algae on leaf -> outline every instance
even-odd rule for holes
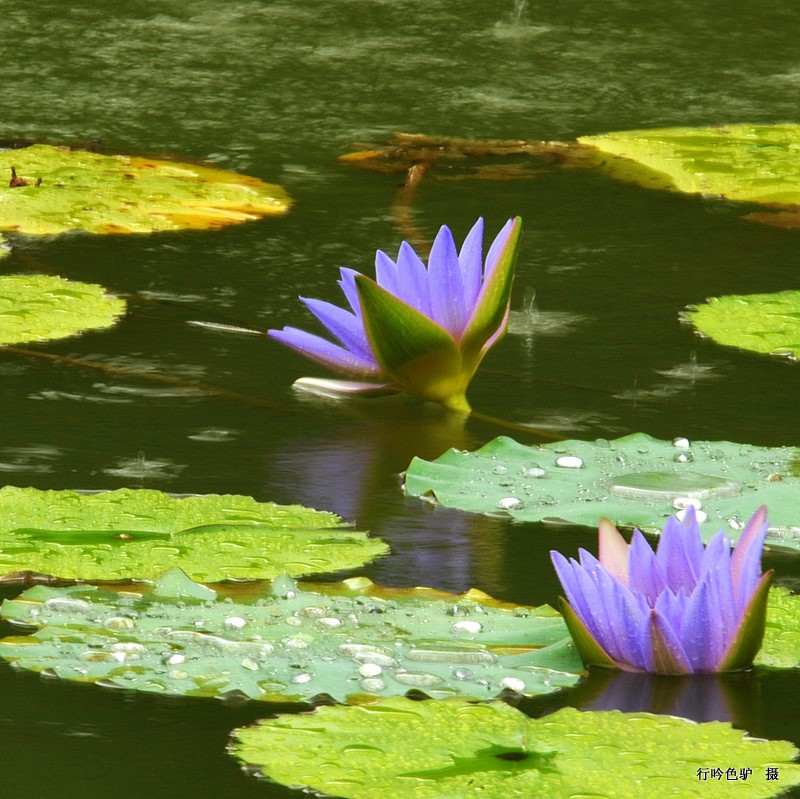
[[[799,753],[790,742],[751,739],[725,722],[698,723],[674,717],[614,711],[582,712],[569,707],[535,720],[503,703],[471,704],[459,699],[417,702],[399,697],[364,706],[317,707],[312,714],[278,716],[235,731],[230,752],[248,768],[277,783],[347,799],[372,799],[379,796],[412,796],[416,799],[555,799],[586,797],[610,799],[684,799],[696,797],[727,799],[740,794],[751,799],[771,797],[800,782],[800,765],[792,760]],[[709,770],[729,765],[751,770],[744,784],[709,778]],[[779,768],[780,782],[766,780],[767,766]]]
[[[506,690],[526,694],[545,694],[576,684],[583,669],[560,615],[551,608],[506,607],[480,592],[431,599],[426,589],[384,589],[363,578],[304,590],[284,575],[275,579],[269,589],[241,604],[190,581],[176,568],[157,579],[151,594],[117,593],[85,585],[60,589],[38,586],[2,604],[2,616],[10,622],[39,627],[34,635],[0,640],[0,655],[20,668],[51,673],[61,678],[157,693],[188,696],[235,696],[265,701],[309,701],[323,694],[340,701],[363,701],[420,690],[435,698],[457,695],[491,699]]]
[[[680,437],[669,443],[638,432],[615,440],[567,440],[529,447],[502,436],[474,452],[450,449],[432,463],[415,457],[405,475],[405,491],[408,495],[431,499],[443,505],[467,511],[508,515],[519,521],[558,520],[595,527],[600,517],[609,517],[617,526],[636,527],[645,532],[658,533],[668,517],[690,503],[698,507],[702,533],[707,540],[721,528],[735,541],[747,520],[762,503],[768,507],[770,526],[766,541],[767,546],[800,550],[800,520],[796,511],[800,504],[800,450],[795,447],[768,448],[722,441],[693,441]]]
[[[175,498],[153,489],[124,489],[108,492],[43,491],[8,486],[0,489],[0,574],[6,574],[6,580],[19,577],[21,572],[32,572],[72,580],[112,580],[152,579],[171,566],[179,566],[194,580],[209,582],[231,579],[265,579],[286,572],[296,575],[327,572],[359,566],[388,551],[384,542],[348,528],[337,515],[296,506],[283,506],[235,495],[210,495]]]
[[[732,346],[757,352],[788,356],[795,360],[800,359],[800,291],[790,290],[771,294],[729,295],[710,299],[705,303],[685,311],[682,316],[702,334],[723,345]]]
[[[45,275],[0,275],[0,345],[13,344],[67,337],[89,329],[109,327],[124,313],[126,305],[124,300],[107,294],[102,286],[67,280],[61,277]]]
[[[25,148],[0,151],[0,174],[16,175],[18,181],[0,182],[0,230],[39,235],[81,230],[93,233],[148,233],[156,231],[215,228],[284,213],[291,203],[283,189],[255,178],[207,166],[132,156],[108,155],[45,145],[33,145]]]

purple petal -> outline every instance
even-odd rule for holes
[[[309,358],[335,371],[355,377],[365,377],[372,376],[381,378],[385,377],[375,361],[365,359],[323,338],[292,327],[284,327],[283,330],[268,330],[268,336],[294,349]]]
[[[484,218],[479,218],[468,233],[462,245],[458,258],[460,264],[462,277],[465,307],[469,310],[473,308],[477,300],[483,280],[483,269],[482,246],[484,230]]]
[[[741,615],[760,578],[761,570],[761,556],[765,538],[769,527],[766,515],[766,506],[761,506],[748,522],[735,547],[731,561],[731,572],[737,610],[737,614]]]
[[[379,249],[376,253],[375,264],[376,282],[392,294],[399,296],[398,283],[397,265],[388,255]]]
[[[629,586],[632,592],[644,595],[651,607],[655,605],[656,600],[666,587],[666,581],[663,573],[652,549],[644,537],[639,531],[635,529],[629,550],[628,573]]]
[[[399,249],[397,263],[398,280],[403,285],[404,300],[425,315],[432,319],[428,270],[412,248],[407,242],[403,242]]]
[[[720,625],[720,617],[717,609],[714,605],[712,594],[705,580],[701,580],[687,600],[682,624],[679,634],[692,665],[692,670],[697,673],[714,672],[723,651],[723,632]]]
[[[344,347],[359,357],[367,361],[374,360],[361,320],[352,313],[325,301],[300,297],[300,299],[326,328],[339,340]]]
[[[464,289],[460,266],[452,234],[447,226],[442,226],[433,243],[428,264],[428,277],[432,319],[451,334],[458,341],[466,321],[464,298]]]
[[[693,667],[681,640],[667,620],[657,610],[651,610],[649,629],[652,661],[648,670],[658,673],[692,673]]]
[[[485,283],[495,268],[502,252],[505,247],[512,228],[515,221],[514,219],[509,219],[494,239],[490,247],[487,255],[483,272],[483,282]]]
[[[673,516],[668,519],[658,545],[656,557],[669,587],[676,593],[683,587],[687,595],[694,589],[697,581],[704,549],[699,527],[696,519],[694,507],[690,505],[682,522]]]
[[[355,276],[361,274],[351,268],[341,267],[340,272],[341,278],[338,282],[351,308],[356,316],[361,320],[361,307],[359,298],[355,283]]]

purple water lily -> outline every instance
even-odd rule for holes
[[[342,268],[339,283],[350,309],[315,299],[299,298],[335,338],[337,342],[291,327],[268,331],[271,337],[337,372],[368,382],[315,381],[329,389],[341,392],[375,392],[376,388],[408,391],[467,414],[470,409],[464,394],[483,356],[504,333],[507,323],[516,253],[521,230],[521,219],[508,220],[489,248],[485,261],[482,254],[483,220],[477,220],[458,251],[450,229],[443,225],[433,243],[427,267],[406,241],[401,244],[396,262],[380,250],[376,256],[376,281],[348,268]]]
[[[773,571],[761,574],[761,553],[768,527],[763,505],[750,519],[731,554],[731,543],[721,530],[704,548],[694,508],[688,508],[682,522],[672,516],[667,522],[655,553],[637,529],[629,546],[609,520],[601,519],[599,534],[599,560],[581,548],[578,562],[551,551],[551,558],[568,600],[562,600],[563,615],[584,662],[627,670],[667,674],[703,673],[738,670],[749,667],[762,643],[766,619],[766,602]]]

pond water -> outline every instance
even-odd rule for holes
[[[115,328],[29,349],[129,370],[131,374],[9,353],[0,358],[3,406],[0,471],[8,484],[83,489],[146,487],[177,493],[235,493],[333,511],[390,542],[393,554],[358,571],[385,585],[427,585],[459,592],[472,586],[519,603],[554,602],[559,591],[547,551],[595,547],[595,530],[517,523],[437,509],[401,495],[399,474],[415,454],[432,459],[451,446],[474,448],[507,431],[479,420],[458,424],[441,409],[402,399],[340,403],[299,395],[290,388],[296,377],[324,372],[262,336],[240,335],[188,324],[193,319],[263,330],[307,321],[297,294],[338,302],[338,266],[370,271],[376,247],[392,252],[407,234],[391,212],[400,177],[354,169],[336,156],[403,131],[462,137],[563,140],[612,130],[712,123],[795,121],[800,93],[800,12],[792,3],[666,0],[647,10],[630,0],[492,3],[403,0],[226,0],[138,0],[65,3],[43,0],[4,8],[0,138],[95,144],[117,151],[199,158],[283,185],[295,201],[288,215],[224,230],[136,237],[69,236],[21,241],[4,272],[37,271],[99,283],[129,298],[131,311]],[[470,389],[472,405],[484,413],[582,439],[612,438],[639,430],[659,438],[722,439],[771,446],[800,444],[799,364],[740,352],[699,338],[677,320],[680,309],[714,295],[800,289],[798,233],[748,223],[735,205],[650,191],[579,170],[545,169],[526,180],[456,179],[445,170],[422,181],[413,202],[412,223],[429,241],[444,222],[461,238],[480,214],[492,230],[517,213],[526,221],[514,293],[515,329],[488,357]],[[23,799],[221,796],[232,799],[299,795],[246,777],[224,751],[229,730],[271,712],[268,706],[229,707],[211,700],[179,701],[51,682],[0,665],[0,735],[4,792]],[[757,736],[800,741],[797,673],[751,675],[738,686],[737,724]],[[800,574],[795,558],[772,553],[765,558],[780,583],[796,588]],[[583,701],[577,691],[531,707],[531,712]],[[186,385],[159,383],[154,374],[180,378]]]

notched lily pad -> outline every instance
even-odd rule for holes
[[[800,782],[800,766],[792,760],[799,753],[790,742],[751,739],[725,722],[697,723],[674,717],[614,711],[582,712],[568,707],[536,720],[503,703],[471,704],[459,699],[417,702],[399,697],[364,706],[317,707],[312,714],[281,715],[235,731],[230,752],[244,764],[274,782],[347,799],[371,799],[378,796],[412,796],[416,799],[468,798],[503,799],[627,798],[648,799],[685,799],[689,797],[771,797]],[[737,782],[709,777],[709,770],[732,765]],[[779,781],[766,780],[766,767],[778,768]]]
[[[60,678],[173,695],[216,697],[235,696],[267,701],[307,701],[325,695],[340,701],[367,701],[417,690],[434,697],[461,696],[492,698],[504,691],[542,695],[576,683],[583,669],[560,615],[550,607],[500,607],[481,592],[430,600],[425,591],[381,589],[363,578],[305,591],[286,575],[275,579],[268,590],[244,605],[190,581],[176,568],[158,579],[151,593],[113,592],[83,585],[60,589],[37,586],[2,604],[2,617],[14,623],[39,627],[32,636],[0,640],[0,655],[20,668],[54,674]]]
[[[720,344],[737,347],[755,352],[787,356],[794,360],[800,359],[800,291],[785,291],[771,294],[729,295],[710,299],[705,303],[685,311],[681,316],[694,325],[699,332]]]
[[[93,233],[148,233],[156,231],[215,228],[284,213],[291,203],[282,188],[251,177],[207,166],[130,156],[102,154],[45,145],[33,145],[25,148],[0,151],[0,175],[9,175],[9,182],[0,182],[0,230],[39,235],[81,230]]]
[[[608,517],[619,526],[634,527],[655,534],[663,528],[666,518],[690,503],[700,507],[701,528],[707,540],[721,528],[734,541],[758,505],[768,505],[770,525],[768,546],[800,550],[800,474],[798,470],[800,451],[794,447],[767,448],[728,442],[692,442],[680,437],[669,443],[638,433],[614,440],[583,441],[572,440],[529,446],[501,436],[475,452],[451,449],[432,463],[415,457],[406,473],[405,493],[465,511],[508,515],[520,521],[558,520],[595,527],[600,517]]]
[[[122,489],[110,492],[43,491],[9,486],[0,489],[0,572],[7,580],[22,579],[27,571],[71,580],[106,581],[153,578],[172,566],[179,566],[195,580],[209,582],[231,579],[265,579],[286,572],[296,575],[327,572],[359,566],[388,551],[384,542],[348,528],[333,514],[295,506],[282,506],[236,495],[211,495],[174,498],[153,489]]]
[[[68,280],[57,276],[41,275],[0,275],[0,345],[13,344],[67,337],[88,329],[104,328],[113,325],[125,311],[126,305],[123,299],[107,294],[103,286]]]

